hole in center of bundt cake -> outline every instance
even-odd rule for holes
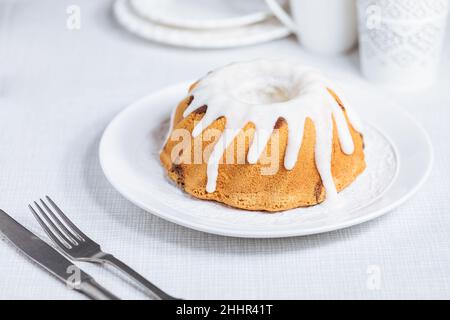
[[[271,104],[285,102],[290,100],[296,95],[296,90],[285,81],[278,79],[270,79],[273,81],[267,81],[267,79],[254,79],[256,80],[246,81],[237,85],[232,92],[234,98],[242,102],[253,105],[264,104]]]

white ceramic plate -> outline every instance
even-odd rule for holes
[[[240,27],[223,29],[207,30],[197,30],[173,27],[156,23],[137,15],[131,8],[127,0],[117,0],[114,4],[114,13],[117,20],[124,28],[142,38],[153,41],[169,45],[193,48],[226,48],[243,46],[266,42],[285,37],[289,35],[290,31],[274,18],[271,18],[262,22]]]
[[[264,0],[182,0],[129,0],[132,7],[138,14],[156,23],[182,28],[205,29],[239,27],[260,22],[271,16],[271,13]]]
[[[370,220],[385,213],[401,204],[414,193],[425,180],[430,170],[432,161],[432,147],[426,134],[420,125],[404,111],[370,88],[360,84],[346,81],[345,92],[351,92],[350,100],[362,119],[370,120],[370,125],[366,125],[365,134],[367,169],[355,182],[339,194],[342,204],[339,209],[333,209],[323,205],[295,209],[273,214],[245,211],[231,208],[215,202],[195,199],[188,196],[168,180],[159,162],[159,152],[167,132],[170,112],[187,93],[188,83],[179,84],[154,93],[131,105],[115,117],[105,131],[101,141],[99,153],[101,166],[108,180],[125,198],[147,211],[172,222],[201,231],[229,236],[260,238],[298,236],[329,231],[346,227]]]

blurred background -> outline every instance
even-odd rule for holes
[[[247,34],[245,25],[241,31],[235,26],[229,37],[239,44],[216,43],[212,45],[232,48],[224,49],[204,49],[201,44],[197,44],[198,49],[190,48],[180,40],[181,44],[176,46],[168,45],[168,38],[173,37],[173,30],[184,31],[181,27],[169,27],[164,30],[149,30],[146,39],[139,35],[147,31],[130,32],[129,29],[139,29],[139,23],[118,20],[113,8],[114,1],[105,0],[91,1],[42,0],[38,2],[23,0],[1,0],[0,4],[1,32],[2,95],[7,96],[8,92],[26,90],[26,96],[36,95],[36,105],[45,93],[53,92],[52,100],[81,98],[89,94],[93,101],[96,97],[116,95],[111,107],[119,106],[151,91],[182,80],[194,79],[210,70],[233,61],[267,57],[297,59],[319,67],[325,71],[332,68],[362,77],[359,53],[355,46],[351,45],[349,51],[341,54],[334,52],[317,53],[321,48],[307,48],[297,40],[295,35],[284,37],[289,33],[281,23],[274,26],[275,32],[269,30],[268,40],[261,40],[261,35],[268,34],[266,29],[247,41],[264,42],[254,45],[240,46]],[[325,14],[346,17],[350,14],[331,9],[322,11],[324,16],[310,17],[315,23],[330,31],[329,39],[353,36],[332,28]],[[440,56],[439,78],[444,80],[448,76],[450,56],[448,50],[449,39],[448,31],[444,41],[446,49]],[[386,51],[390,44],[389,34],[380,32],[376,39],[385,42],[379,49]],[[191,1],[186,2],[199,3],[198,6],[217,5],[220,1]],[[208,48],[208,36],[204,37],[205,29],[200,29],[200,43],[204,40],[203,47]],[[229,16],[241,9],[244,17],[253,7],[248,8],[231,8]],[[444,81],[434,81],[434,87],[419,91],[424,95],[427,90],[438,89]],[[320,37],[321,31],[313,30],[314,24],[309,21],[312,37]],[[261,2],[254,6],[257,10],[263,10],[264,0],[251,0],[250,3]],[[397,58],[408,62],[407,52]],[[367,5],[365,12],[366,17],[374,9]],[[125,0],[118,3],[135,9]],[[354,3],[358,1],[339,0],[332,2]],[[142,13],[133,13],[142,21]],[[424,41],[440,42],[430,37]],[[147,39],[163,39],[159,43]],[[214,11],[214,7],[206,8],[207,12]],[[219,14],[217,20],[227,20]],[[214,39],[214,29],[206,29],[212,34]],[[410,90],[409,94],[414,94],[420,90]],[[223,29],[215,29],[220,36]],[[157,5],[157,1],[148,0],[148,2]],[[360,1],[372,4],[378,1]],[[413,62],[406,70],[416,66]],[[170,2],[176,5],[178,1],[159,1]],[[181,13],[173,14],[176,19]],[[270,41],[270,38],[283,38]],[[239,3],[231,0],[230,4]],[[149,7],[150,13],[155,8]],[[369,24],[373,22],[369,16]],[[357,14],[356,10],[349,13]],[[327,42],[325,35],[323,42]]]

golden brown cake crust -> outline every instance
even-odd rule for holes
[[[180,142],[169,139],[160,154],[160,159],[170,178],[191,195],[197,198],[218,201],[233,207],[248,210],[259,210],[272,212],[313,205],[320,203],[325,199],[325,190],[315,164],[314,152],[315,148],[315,132],[314,123],[308,117],[305,123],[303,140],[295,167],[291,170],[286,170],[283,164],[288,135],[287,124],[283,119],[279,119],[275,126],[279,134],[279,149],[278,170],[274,175],[262,175],[260,170],[267,166],[259,161],[255,164],[237,164],[236,142],[240,137],[236,138],[227,150],[234,149],[234,164],[220,164],[217,182],[216,191],[208,194],[205,189],[207,178],[207,161],[198,164],[188,163],[175,164],[171,158],[174,148]],[[344,107],[334,93],[330,91],[343,109],[354,143],[354,152],[350,156],[342,152],[337,134],[336,126],[333,118],[333,144],[331,170],[336,187],[339,192],[349,185],[365,168],[363,137],[349,123]],[[201,120],[206,110],[206,106],[199,108],[183,119],[183,112],[192,101],[192,97],[188,96],[180,102],[173,117],[172,130],[183,129],[192,132],[195,123]],[[214,142],[203,141],[201,134],[194,139],[190,146],[190,150],[183,150],[179,156],[183,158],[183,153],[190,151],[192,156],[195,152],[194,147],[200,145],[202,149],[213,146]],[[226,118],[219,118],[203,131],[203,134],[212,129],[224,130]],[[249,123],[241,131],[238,136],[253,132],[253,124]],[[269,141],[264,152],[270,155],[273,142]],[[245,154],[247,154],[252,134],[245,141]],[[190,91],[196,85],[192,84]]]

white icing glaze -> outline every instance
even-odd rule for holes
[[[214,147],[207,164],[207,179],[206,192],[215,192],[220,160],[227,147],[246,124],[252,122],[255,126],[255,133],[247,155],[247,161],[251,164],[256,163],[269,140],[276,122],[281,116],[288,123],[288,141],[284,161],[285,168],[290,171],[294,168],[302,142],[305,121],[308,117],[314,122],[316,134],[315,157],[316,165],[326,192],[327,201],[336,200],[337,192],[331,173],[332,139],[333,129],[332,115],[334,117],[342,150],[346,154],[353,154],[354,144],[343,112],[337,102],[327,89],[331,89],[338,95],[345,107],[349,118],[355,130],[361,131],[359,123],[343,98],[340,90],[317,72],[307,67],[278,60],[259,60],[248,62],[234,63],[212,72],[200,80],[191,93],[194,99],[184,113],[184,117],[203,105],[207,105],[207,109],[202,119],[192,131],[193,138],[197,136],[214,121],[220,117],[225,117],[226,123],[225,130]]]

